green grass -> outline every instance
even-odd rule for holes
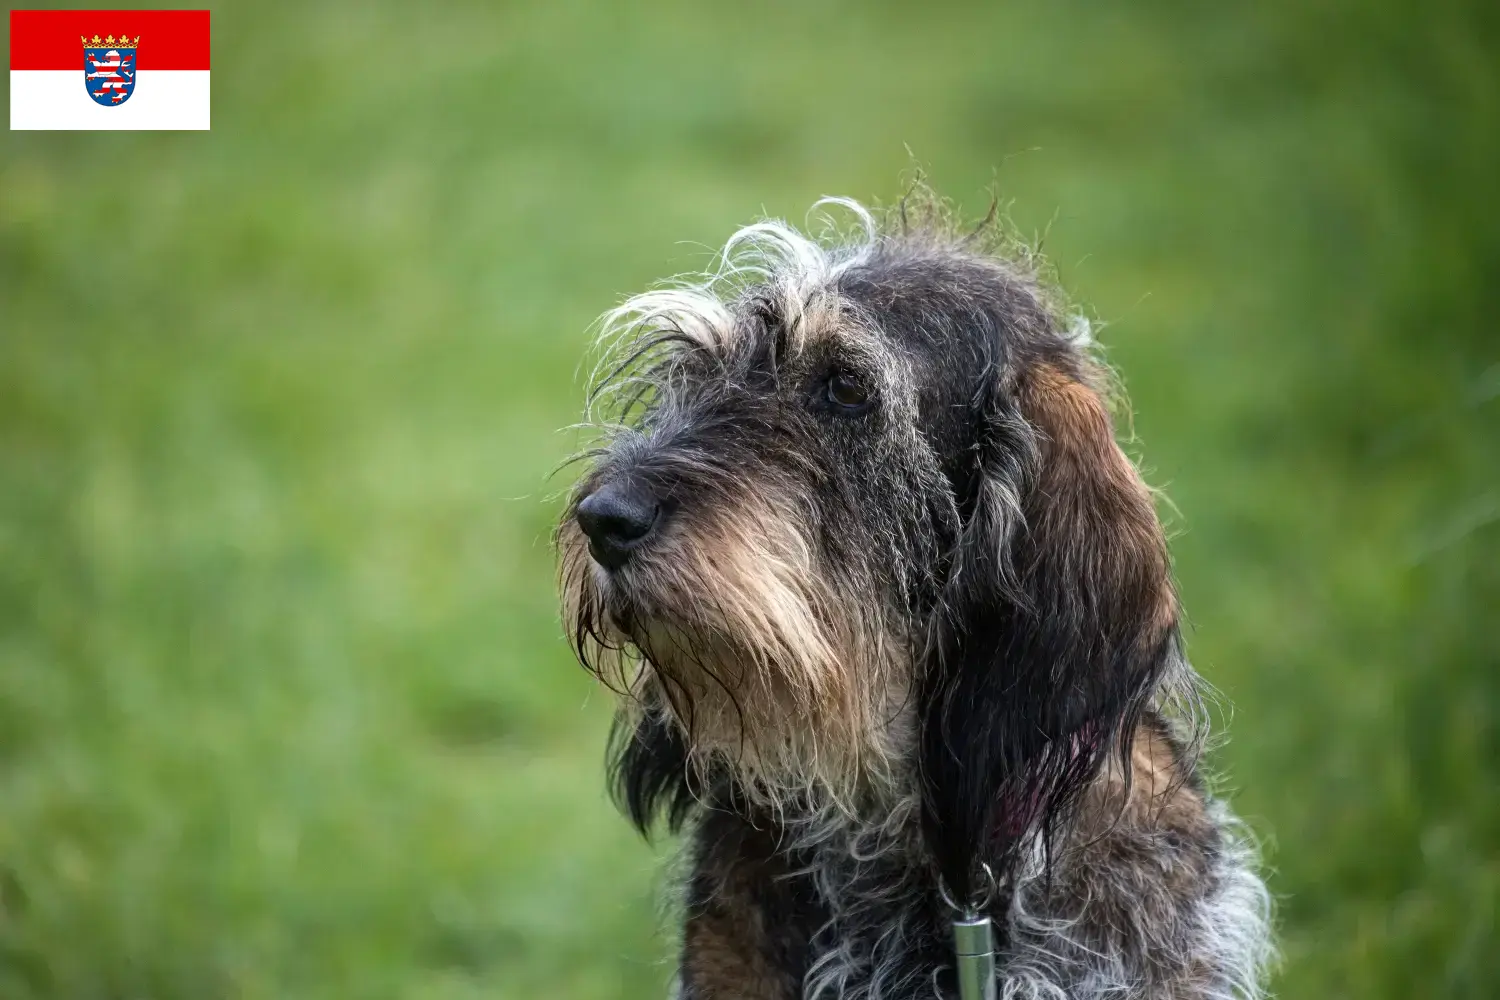
[[[609,706],[569,661],[555,616],[548,534],[581,392],[574,375],[590,320],[625,292],[706,261],[704,250],[762,211],[799,220],[820,194],[893,199],[915,153],[939,189],[979,211],[994,179],[1023,229],[1042,233],[1071,293],[1092,305],[1133,396],[1138,454],[1177,504],[1175,547],[1195,661],[1235,708],[1221,763],[1239,807],[1267,840],[1287,959],[1276,989],[1287,998],[1488,998],[1500,980],[1500,285],[1499,24],[1483,4],[1040,5],[658,5],[636,11],[561,0],[524,6],[246,3],[216,6],[212,133],[7,134],[0,142],[0,997],[142,1000],[660,996],[669,944],[652,917],[659,861],[610,811],[599,768]]]

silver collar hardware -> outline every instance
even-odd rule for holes
[[[997,993],[996,965],[992,921],[983,911],[998,897],[998,885],[988,864],[982,865],[987,885],[982,898],[963,907],[955,903],[942,880],[938,881],[939,894],[943,900],[957,915],[952,924],[954,939],[955,962],[960,1000],[995,1000]]]
[[[955,957],[960,1000],[995,1000],[997,994],[995,957],[991,918],[985,915],[967,914],[953,922]]]

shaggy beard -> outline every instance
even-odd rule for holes
[[[910,781],[901,763],[913,738],[909,639],[891,634],[892,614],[868,598],[876,589],[868,584],[839,593],[818,566],[812,546],[766,503],[745,499],[734,506],[734,514],[698,524],[638,556],[612,577],[594,563],[574,519],[565,519],[558,535],[565,619],[579,660],[617,694],[628,719],[657,713],[682,731],[698,778],[729,771],[751,802],[783,815],[831,807],[854,816],[889,798]]]

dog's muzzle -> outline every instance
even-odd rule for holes
[[[577,504],[576,520],[589,541],[589,550],[595,561],[609,571],[618,570],[628,562],[632,554],[648,540],[656,528],[661,516],[661,505],[649,491],[640,486],[618,482],[603,484]]]

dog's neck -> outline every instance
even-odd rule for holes
[[[822,872],[818,885],[831,904],[839,897],[853,898],[871,888],[860,884],[873,878],[879,886],[902,885],[915,894],[940,900],[946,895],[927,845],[924,827],[920,772],[913,762],[861,784],[856,795],[836,794],[813,783],[796,798],[778,801],[773,809],[738,796],[735,808],[756,828],[770,833],[779,846],[808,870]],[[1056,843],[1045,844],[1037,827],[1040,791],[994,802],[991,845],[1010,845],[1009,861],[1003,866],[996,857],[975,857],[975,867],[989,869],[991,902],[1002,905],[1006,886],[1039,875],[1052,849],[1067,841],[1080,813],[1117,808],[1130,788],[1113,763],[1094,779],[1083,800],[1049,825],[1047,833]],[[1153,777],[1144,787],[1151,789],[1158,779]],[[1084,749],[1075,743],[1074,752],[1081,755]]]

